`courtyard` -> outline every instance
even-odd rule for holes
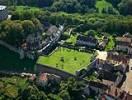
[[[82,69],[82,68],[86,68],[90,63],[90,61],[93,55],[93,53],[80,52],[76,50],[69,49],[67,48],[60,47],[58,48],[49,56],[40,56],[37,62],[39,64],[45,65],[58,69],[65,71],[72,74],[75,74],[76,71]]]

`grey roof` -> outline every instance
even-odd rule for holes
[[[0,10],[2,10],[6,9],[6,6],[2,5],[0,5]]]

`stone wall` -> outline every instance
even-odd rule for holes
[[[64,79],[66,79],[70,77],[75,77],[75,75],[73,75],[64,71],[51,67],[50,66],[37,64],[35,67],[35,72],[37,73],[41,73],[41,72],[54,74],[59,76],[63,78]]]
[[[33,55],[28,52],[25,53],[22,49],[20,49],[16,48],[9,44],[1,40],[0,41],[0,45],[1,45],[16,53],[18,53],[20,55],[20,59],[23,59],[25,56],[29,58],[30,59],[34,60],[35,56],[34,58],[34,55]]]
[[[5,42],[1,40],[0,41],[0,45],[1,45],[16,53],[17,53],[21,54],[19,53],[20,51],[18,49],[12,46]]]

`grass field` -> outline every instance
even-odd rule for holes
[[[0,70],[5,70],[20,71],[24,71],[24,68],[26,68],[26,71],[33,71],[35,63],[36,62],[29,59],[25,59],[21,60],[19,59],[19,55],[13,52],[2,46],[0,46]]]
[[[89,63],[90,65],[90,60],[93,54],[91,53],[78,52],[78,51],[65,48],[61,48],[63,47],[59,48],[58,48],[52,55],[48,57],[42,56],[40,56],[37,62],[38,64],[47,65],[48,65],[55,68],[60,69],[64,71],[68,72],[72,74],[75,74],[76,71],[82,69],[82,68],[86,68]]]
[[[102,10],[105,8],[112,7],[112,4],[109,3],[104,0],[97,0],[96,4],[96,8],[98,8],[100,14],[101,12],[102,14]]]

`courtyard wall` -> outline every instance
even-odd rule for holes
[[[35,68],[35,72],[38,73],[43,73],[41,72],[47,73],[54,74],[59,76],[64,79],[66,79],[70,77],[76,77],[76,76],[67,72],[54,68],[50,66],[44,65],[36,64]]]

